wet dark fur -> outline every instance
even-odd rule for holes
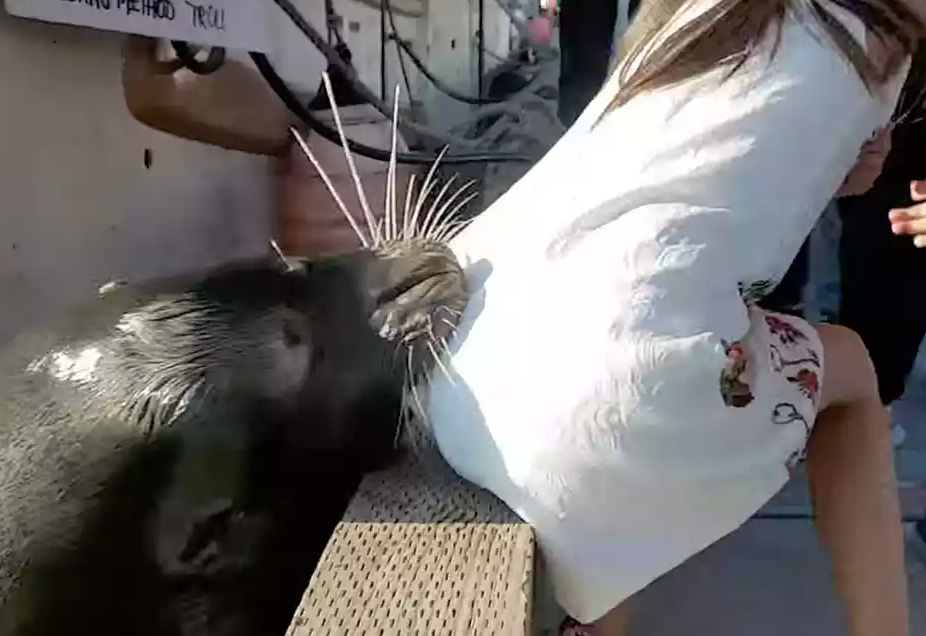
[[[0,351],[0,636],[249,636],[283,634],[325,543],[363,473],[391,460],[407,367],[401,340],[440,314],[445,306],[460,311],[468,298],[462,273],[447,251],[419,246],[385,254],[366,251],[288,270],[273,261],[239,264],[200,278],[181,278],[134,286],[117,286],[68,314],[56,329],[22,337]]]

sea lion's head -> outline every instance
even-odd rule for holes
[[[287,260],[296,267],[286,275],[295,277],[303,288],[295,309],[304,318],[300,331],[287,334],[290,341],[300,343],[305,362],[305,379],[298,397],[298,409],[312,420],[307,431],[316,447],[337,449],[365,447],[375,455],[396,437],[398,420],[383,419],[383,413],[399,413],[420,379],[438,363],[470,297],[465,273],[450,250],[440,242],[422,238],[383,240],[375,246],[320,260]]]
[[[383,465],[395,451],[403,411],[417,381],[436,364],[470,297],[466,276],[446,243],[467,192],[435,187],[433,168],[413,205],[389,206],[383,220],[358,231],[358,248],[333,256],[310,259],[282,255],[231,264],[208,273],[156,281],[105,285],[90,302],[65,315],[56,327],[0,348],[0,550],[0,634],[63,633],[76,624],[105,633],[129,623],[142,636],[178,633],[240,635],[285,629],[324,545],[364,472]]]

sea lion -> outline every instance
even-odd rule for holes
[[[434,207],[446,204],[445,219],[456,206],[443,198],[417,221],[421,201],[400,221],[394,203],[384,228],[369,226],[362,250],[317,261],[279,257],[235,263],[201,275],[146,282],[109,284],[50,329],[22,335],[0,351],[0,636],[249,636],[283,634],[317,560],[363,472],[380,466],[392,457],[400,414],[410,386],[435,363],[436,349],[452,330],[469,297],[465,273],[439,238],[450,231],[449,221],[438,222]]]

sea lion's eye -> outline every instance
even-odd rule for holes
[[[291,325],[287,323],[288,324],[284,324],[283,333],[284,341],[287,347],[294,348],[304,344],[304,339],[300,333]]]
[[[305,317],[290,309],[286,309],[282,317],[282,334],[284,345],[288,348],[295,348],[308,345],[310,340],[308,332],[308,326]]]

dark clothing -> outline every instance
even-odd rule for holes
[[[910,236],[894,236],[891,231],[887,213],[893,208],[911,205],[910,181],[926,177],[926,120],[918,121],[919,115],[914,113],[896,127],[892,137],[892,149],[874,186],[864,195],[840,199],[839,204],[842,229],[839,251],[841,290],[840,323],[856,331],[867,347],[877,373],[882,401],[887,405],[900,397],[926,331],[926,249],[916,249]],[[807,280],[808,258],[806,242],[787,275],[763,304],[785,311],[799,300],[801,290]],[[901,115],[909,111],[909,104],[902,104],[897,111]],[[918,91],[908,90],[906,95],[916,95]],[[911,83],[920,81],[918,77],[911,76]]]
[[[926,125],[916,124],[895,132],[893,149],[883,173],[872,190],[863,196],[848,198],[840,202],[843,231],[840,247],[840,262],[842,285],[841,323],[857,332],[866,345],[877,372],[882,401],[887,404],[903,395],[906,378],[911,371],[926,329],[926,250],[916,248],[909,236],[892,235],[887,215],[891,208],[910,206],[910,181],[926,175]]]
[[[877,374],[882,401],[887,404],[902,396],[926,330],[926,249],[917,249],[909,236],[892,235],[887,215],[891,208],[911,205],[910,181],[926,178],[926,125],[922,105],[902,102],[895,115],[903,120],[894,131],[891,151],[880,176],[871,190],[864,195],[840,201],[843,232],[840,248],[842,287],[841,323],[858,333],[867,347]],[[913,69],[904,95],[920,102],[926,73],[926,56],[921,52],[914,60]],[[926,542],[926,516],[916,526],[917,533]]]
[[[887,215],[890,208],[910,206],[910,181],[926,177],[926,122],[917,122],[897,128],[893,137],[893,147],[882,173],[872,190],[862,196],[849,198],[840,203],[843,231],[840,252],[842,283],[841,323],[858,333],[867,347],[876,370],[882,401],[887,404],[902,396],[926,330],[926,249],[916,249],[910,236],[896,236],[891,233]],[[917,532],[926,542],[926,519],[917,523]]]
[[[891,208],[911,206],[910,181],[926,178],[926,111],[923,106],[923,88],[926,84],[926,49],[921,49],[914,59],[895,118],[898,122],[892,136],[892,148],[881,173],[871,190],[861,196],[844,199],[839,203],[843,228],[839,255],[842,281],[841,323],[858,333],[866,345],[877,372],[882,401],[887,405],[903,394],[907,376],[911,371],[926,330],[926,250],[914,247],[911,236],[893,236],[887,216]]]
[[[809,279],[809,240],[805,240],[795,258],[784,276],[775,288],[761,300],[760,305],[766,309],[782,313],[799,316],[803,315],[802,306],[802,292]]]
[[[887,405],[901,397],[926,331],[926,249],[916,249],[910,236],[895,236],[891,231],[887,213],[892,209],[911,205],[910,181],[926,177],[926,120],[918,120],[922,115],[916,111],[910,115],[911,103],[899,106],[897,116],[906,115],[906,120],[898,125],[892,136],[892,148],[880,176],[871,190],[860,196],[846,198],[839,201],[842,231],[839,249],[841,288],[840,323],[856,331],[866,345],[877,375],[881,399]],[[765,300],[773,304],[789,305],[800,297],[800,291],[807,279],[808,257],[806,245],[775,292]],[[910,79],[906,94],[916,96],[920,92],[910,87],[919,84],[921,78],[914,74]],[[926,540],[926,519],[917,524],[918,533]],[[918,63],[913,67],[922,72],[926,64]]]
[[[600,89],[607,77],[617,16],[618,0],[563,0],[559,18],[561,65],[559,89],[558,117],[564,125],[571,126]],[[630,16],[634,15],[640,0],[631,0],[629,7]]]

